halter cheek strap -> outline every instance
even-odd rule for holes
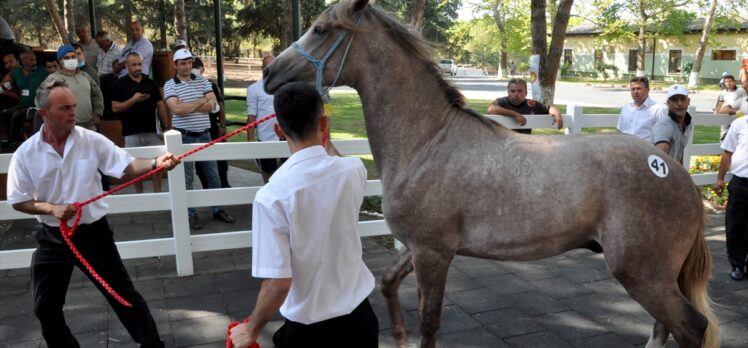
[[[302,56],[311,63],[315,65],[316,70],[315,83],[316,88],[321,97],[328,98],[328,93],[331,88],[334,87],[341,73],[346,61],[347,55],[351,46],[354,36],[352,33],[340,62],[338,70],[332,84],[323,90],[322,87],[322,82],[324,70],[328,60],[341,44],[348,34],[347,30],[340,35],[336,41],[328,50],[321,60],[315,58],[296,42],[292,42],[292,47]],[[360,22],[361,18],[359,17],[357,21],[357,26]]]

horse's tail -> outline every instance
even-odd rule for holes
[[[701,347],[707,348],[720,347],[720,334],[717,319],[711,308],[711,300],[708,294],[708,287],[710,279],[712,267],[712,259],[704,234],[704,227],[706,220],[706,210],[701,215],[698,226],[698,233],[684,263],[678,278],[678,283],[681,291],[684,295],[708,321],[708,325],[705,334],[703,338]]]

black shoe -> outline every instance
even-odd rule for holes
[[[190,216],[189,219],[189,224],[190,228],[196,230],[200,230],[203,228],[203,224],[202,223],[197,216]]]
[[[235,223],[235,219],[226,213],[226,212],[222,210],[218,212],[213,214],[213,219],[221,221],[227,223]]]
[[[731,271],[730,275],[733,280],[738,281],[742,280],[744,279],[744,275],[743,268],[741,267],[736,267]]]

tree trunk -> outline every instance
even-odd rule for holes
[[[532,97],[545,104],[552,104],[554,99],[555,89],[555,85],[560,64],[566,32],[573,0],[562,0],[556,10],[556,14],[554,18],[551,40],[550,50],[547,49],[546,8],[545,0],[532,0],[531,5],[531,14],[532,44],[534,53],[540,55],[539,70],[539,75],[541,95]]]
[[[531,0],[531,28],[532,48],[533,54],[539,55],[538,74],[537,78],[539,79],[547,70],[547,43],[546,4],[546,0]],[[541,95],[537,96],[533,94],[533,98],[543,102],[542,91]]]
[[[413,0],[413,5],[411,13],[411,26],[416,32],[421,33],[423,29],[424,23],[425,0]]]
[[[74,6],[74,0],[64,0],[64,9],[65,27],[67,31],[67,39],[62,41],[67,43],[71,43],[75,41],[74,39],[74,35],[76,27],[75,23]]]
[[[500,61],[498,70],[500,78],[506,78],[508,69],[507,68],[507,41],[505,26],[503,17],[498,8],[499,4],[499,0],[492,2],[492,10],[493,16],[499,32]]]
[[[292,10],[292,0],[286,0],[285,3],[286,4],[284,10],[285,15],[282,20],[282,33],[280,43],[279,52],[290,46],[291,42],[293,41],[292,24],[293,11]]]
[[[644,65],[646,42],[646,32],[648,23],[649,15],[646,13],[644,5],[644,0],[638,0],[638,4],[639,14],[640,17],[638,23],[639,27],[639,31],[637,39],[638,43],[637,65],[636,76],[644,76]]]
[[[717,5],[717,0],[712,0],[710,8],[706,18],[700,41],[700,44],[696,52],[696,55],[689,78],[688,86],[693,87],[697,86],[702,63],[711,29],[713,24],[714,15]]]
[[[167,21],[165,0],[159,0],[158,4],[159,8],[160,16],[161,19],[159,24],[160,34],[160,45],[162,49],[169,49],[167,42],[167,34],[166,21]]]
[[[123,18],[122,28],[123,32],[129,35],[130,26],[132,22],[132,3],[129,1],[123,1]]]
[[[187,41],[188,39],[186,21],[185,9],[185,5],[184,0],[175,0],[175,12],[174,14],[175,28],[177,39],[181,39]]]
[[[51,18],[52,18],[53,22],[62,42],[66,42],[67,40],[68,34],[64,24],[59,14],[55,0],[47,0],[47,8]]]

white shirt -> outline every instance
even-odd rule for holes
[[[134,158],[102,135],[77,126],[71,131],[66,140],[63,157],[58,154],[50,144],[42,140],[44,125],[42,129],[22,144],[12,156],[8,172],[7,188],[9,205],[34,200],[56,204],[82,202],[102,193],[100,169],[105,175],[121,178],[125,169]],[[87,224],[97,221],[107,213],[108,205],[102,200],[98,200],[84,207],[80,224]],[[59,226],[59,220],[51,215],[36,215],[37,220],[52,227]]]
[[[728,105],[735,110],[738,111],[742,112],[744,115],[748,114],[748,98],[745,97],[736,99],[729,103],[726,102],[725,105]]]
[[[247,115],[255,115],[259,119],[271,114],[275,113],[274,108],[274,96],[266,93],[264,89],[264,80],[261,79],[247,87]],[[278,121],[274,118],[273,118],[258,125],[257,128],[258,139],[261,141],[278,141],[279,139],[275,133],[273,127]]]
[[[748,96],[743,88],[737,88],[733,91],[723,90],[720,94],[718,98],[718,102],[722,102],[724,106],[725,105],[737,105],[740,98],[744,99]]]
[[[742,117],[734,120],[731,124],[729,130],[721,144],[722,149],[733,153],[731,162],[730,171],[735,175],[744,178],[748,178],[748,117]]]
[[[641,138],[648,142],[652,143],[652,129],[659,117],[663,115],[662,111],[667,109],[666,105],[657,103],[648,97],[640,107],[636,106],[633,101],[625,105],[621,110],[617,126],[617,129],[624,133],[631,134]],[[667,117],[667,110],[663,113]]]
[[[279,312],[287,319],[304,324],[310,324],[351,313],[375,289],[374,277],[362,260],[362,246],[357,230],[359,208],[363,200],[367,173],[360,159],[352,157],[345,158],[328,156],[322,146],[315,146],[295,152],[274,174],[268,183],[258,191],[253,204],[253,254],[252,276],[262,278],[293,278],[291,288]]]

